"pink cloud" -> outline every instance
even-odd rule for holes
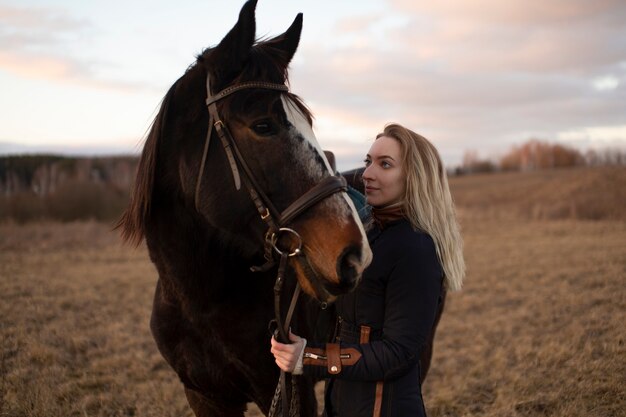
[[[390,0],[391,6],[401,11],[422,14],[450,19],[468,20],[477,22],[488,23],[527,25],[538,24],[570,24],[572,20],[604,18],[619,22],[620,14],[623,19],[626,10],[626,6],[622,0],[598,0],[594,1],[582,0],[554,0],[546,2],[536,2],[524,0],[476,0],[470,1],[448,0],[429,1],[421,0]]]
[[[83,32],[90,27],[89,22],[69,17],[63,10],[58,10],[39,8],[20,8],[0,5],[0,39],[5,49],[33,48],[54,45],[60,42],[61,38],[78,34]]]
[[[130,82],[100,79],[94,75],[94,68],[97,63],[68,53],[68,44],[75,43],[75,39],[85,40],[85,32],[91,28],[89,22],[69,17],[63,10],[59,10],[0,6],[0,43],[4,46],[0,53],[0,69],[20,77],[66,83],[93,89],[115,90],[121,92],[135,92],[139,90],[154,90],[154,87],[142,82]]]
[[[625,29],[622,23],[626,17],[626,3],[613,0],[602,0],[595,2],[576,0],[559,0],[541,3],[518,0],[497,1],[491,0],[480,0],[469,2],[446,0],[434,2],[391,0],[396,11],[411,15],[413,23],[391,34],[389,42],[403,45],[405,52],[413,55],[417,59],[429,59],[460,72],[513,70],[522,71],[582,71],[586,68],[595,68],[605,65],[612,65],[622,60],[626,53]],[[422,20],[429,22],[427,31],[421,24]]]
[[[62,10],[0,6],[0,38],[3,48],[0,52],[0,69],[25,77],[60,80],[80,76],[88,76],[90,72],[88,65],[70,57],[62,50],[68,38],[78,37],[88,25],[86,22],[70,18]]]
[[[0,68],[16,75],[28,78],[37,78],[51,80],[58,80],[74,76],[79,71],[67,60],[52,56],[26,55],[4,52],[0,51]]]

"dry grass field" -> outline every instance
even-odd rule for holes
[[[611,417],[626,416],[626,168],[605,168],[472,176],[452,179],[451,184],[459,209],[465,242],[468,273],[464,290],[451,295],[437,334],[433,366],[423,391],[430,417],[509,416]],[[178,379],[159,356],[150,334],[148,324],[156,275],[143,247],[136,250],[122,246],[108,224],[84,223],[0,224],[0,416],[191,416]]]

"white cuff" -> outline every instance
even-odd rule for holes
[[[307,340],[305,338],[301,338],[301,339],[303,343],[302,348],[300,352],[298,360],[296,364],[292,373],[292,374],[296,375],[300,375],[303,374],[303,357],[305,349],[307,344]]]

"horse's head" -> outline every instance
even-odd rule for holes
[[[272,39],[255,42],[255,0],[250,0],[243,6],[237,23],[217,46],[206,50],[169,91],[145,145],[132,204],[122,223],[128,238],[141,239],[151,208],[150,190],[160,186],[196,217],[200,227],[216,231],[221,241],[235,248],[246,259],[260,259],[268,225],[263,221],[248,192],[252,188],[261,195],[262,206],[267,202],[274,213],[274,221],[280,223],[280,214],[305,193],[334,174],[312,131],[312,116],[297,96],[273,87],[287,83],[287,68],[298,46],[303,16],[298,16],[285,33]],[[354,207],[345,192],[333,192],[280,226],[292,229],[301,237],[303,262],[294,263],[296,274],[305,292],[320,299],[326,299],[354,288],[363,270],[371,261],[371,253],[365,234]],[[214,117],[210,118],[206,103],[208,96],[250,82],[270,83],[272,88],[251,87],[236,91],[214,102]],[[278,233],[276,245],[286,250],[299,243],[292,233]],[[229,144],[216,131],[224,127],[233,143]],[[168,173],[159,179],[156,170]],[[211,139],[208,146],[206,138],[209,131]]]

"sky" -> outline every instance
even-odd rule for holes
[[[336,152],[340,170],[359,166],[375,135],[389,122],[401,123],[433,141],[447,166],[459,165],[466,150],[476,151],[480,157],[495,158],[532,138],[569,145],[581,150],[613,148],[626,149],[626,2],[622,0],[552,0],[545,2],[522,0],[370,0],[349,1],[305,0],[259,0],[257,6],[257,36],[266,38],[284,32],[299,11],[305,15],[300,45],[290,69],[290,90],[303,98],[315,115],[314,130],[322,147]],[[49,151],[76,154],[139,153],[146,133],[166,91],[204,48],[216,45],[235,23],[243,1],[191,0],[0,0],[0,154]]]

